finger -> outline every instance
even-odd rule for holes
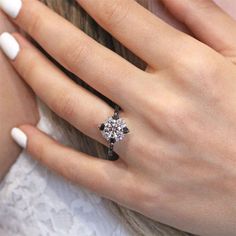
[[[30,125],[23,125],[18,128],[14,128],[11,133],[14,139],[21,147],[26,148],[27,152],[34,158],[50,169],[54,171],[77,184],[89,189],[99,194],[112,200],[120,201],[121,198],[124,204],[129,192],[127,184],[125,182],[129,179],[125,179],[124,176],[128,177],[127,167],[125,163],[120,160],[114,161],[109,161],[93,157],[59,144],[41,131]]]
[[[236,45],[235,41],[236,35],[236,25],[235,21],[218,6],[211,0],[201,0],[197,1],[193,0],[162,0],[163,2],[168,8],[178,19],[186,24],[199,39],[207,44],[219,52],[226,56],[235,56],[236,52]]]
[[[128,100],[127,94],[131,93],[134,86],[141,79],[140,73],[146,74],[145,72],[137,68],[127,61],[110,50],[101,45],[54,12],[52,11],[39,1],[35,0],[23,0],[17,16],[14,22],[17,24],[28,33],[50,54],[59,62],[94,88],[117,103],[124,106]],[[11,6],[15,7],[14,3],[22,0],[11,0]],[[5,0],[2,2],[8,6],[9,1]],[[130,86],[126,86],[128,82]]]
[[[14,55],[14,47],[20,48],[15,56],[15,60],[11,60],[12,65],[14,66],[18,73],[42,100],[56,113],[84,133],[89,136],[104,144],[104,140],[100,133],[98,126],[109,116],[113,115],[113,109],[102,100],[82,87],[77,85],[71,80],[57,67],[39,51],[24,38],[16,33],[12,35],[5,33],[0,36],[0,45],[4,52],[11,50]]]
[[[145,61],[152,67],[154,68],[166,66],[173,62],[183,54],[182,44],[186,46],[191,37],[184,37],[185,34],[175,29],[157,17],[133,0],[77,0],[81,6],[85,8],[88,13],[102,26],[137,55]]]

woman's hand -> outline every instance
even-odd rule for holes
[[[0,141],[0,181],[8,171],[11,166],[16,159],[19,154],[21,150],[12,140],[9,132],[13,126],[18,125],[24,123],[36,124],[38,120],[38,113],[35,100],[35,97],[30,88],[21,80],[16,72],[8,62],[6,58],[1,53],[0,58],[0,132],[1,136]],[[4,14],[0,11],[0,32],[9,31],[14,31],[16,30],[11,23]]]
[[[15,139],[21,146],[25,147],[31,155],[53,170],[73,181],[127,207],[163,223],[200,235],[235,235],[236,229],[236,184],[236,69],[235,65],[236,45],[236,23],[210,1],[176,0],[162,0],[177,17],[187,24],[201,42],[173,28],[156,17],[132,0],[80,0],[79,2],[100,24],[149,65],[147,71],[142,71],[108,49],[103,47],[36,0],[19,0],[1,0],[1,6],[12,17],[14,22],[33,37],[41,46],[59,62],[97,90],[121,106],[123,110],[120,115],[127,121],[130,132],[123,141],[115,144],[115,151],[120,155],[120,159],[113,162],[95,158],[63,146],[32,126],[28,125],[19,126],[24,133],[16,131]],[[113,109],[99,98],[76,85],[25,39],[18,34],[14,33],[16,40],[7,34],[1,35],[1,47],[10,58],[13,66],[42,100],[58,114],[84,133],[102,143],[106,144],[97,127],[109,116],[113,115]],[[18,41],[21,51],[15,50]]]

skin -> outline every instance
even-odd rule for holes
[[[35,98],[30,89],[26,84],[19,79],[19,77],[9,65],[5,57],[1,53],[0,57],[1,63],[1,75],[0,80],[4,81],[1,83],[0,92],[2,99],[0,99],[1,114],[0,119],[0,124],[5,124],[0,127],[0,131],[2,135],[0,146],[0,180],[2,179],[16,159],[16,158],[21,150],[12,140],[9,134],[9,130],[14,126],[25,122],[35,124],[39,121],[38,112],[35,106]],[[157,1],[149,0],[150,7],[154,9],[153,12],[158,15],[177,28],[183,31],[188,32],[185,27],[170,15],[162,6],[161,1]],[[0,11],[0,31],[2,32],[7,31],[11,32],[15,31],[15,29],[7,17]],[[229,12],[233,16],[236,11],[236,6],[232,0],[227,1],[219,0],[214,2],[216,2],[223,8]],[[20,104],[21,106],[16,106],[16,104]]]
[[[149,5],[149,6],[154,13],[166,21],[170,24],[183,31],[191,34],[191,32],[187,30],[185,26],[179,22],[180,21],[172,16],[163,6],[163,4],[161,0],[147,0]],[[236,19],[236,5],[234,0],[214,0],[215,4],[216,3],[223,9],[234,18]],[[205,20],[207,19],[202,19]]]
[[[15,161],[21,150],[13,141],[10,137],[10,131],[13,126],[18,125],[25,123],[36,124],[38,121],[38,112],[36,106],[34,95],[29,87],[26,83],[22,81],[15,71],[9,64],[6,58],[5,58],[1,52],[0,57],[0,68],[1,72],[0,81],[0,131],[1,135],[0,144],[0,181],[8,171],[11,166]],[[0,12],[0,31],[2,32],[7,31],[11,32],[16,30],[10,22],[2,12]]]
[[[43,48],[63,65],[99,91],[120,105],[123,109],[121,116],[125,119],[131,131],[123,141],[115,145],[115,150],[120,156],[119,160],[112,162],[91,157],[85,154],[59,144],[54,140],[31,125],[20,125],[28,138],[27,151],[35,158],[51,169],[71,180],[127,207],[158,221],[198,235],[227,236],[235,235],[236,169],[236,82],[235,51],[236,23],[211,1],[163,0],[170,11],[190,28],[196,39],[175,29],[162,21],[131,0],[120,1],[102,0],[80,0],[79,2],[100,24],[137,55],[148,63],[147,71],[142,71],[112,52],[97,43],[36,0],[23,0],[23,7],[14,22],[33,37]],[[73,83],[21,35],[14,32],[22,50],[11,64],[38,96],[58,114],[86,134],[106,145],[97,127],[100,123],[113,113],[112,109],[101,100]],[[208,21],[202,19],[212,19]]]

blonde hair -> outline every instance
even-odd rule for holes
[[[111,49],[141,69],[145,69],[146,67],[145,63],[138,58],[124,47],[108,33],[101,28],[74,0],[40,0],[43,2],[49,7],[56,12],[89,35],[91,37],[103,45]],[[128,209],[113,202],[108,200],[109,208],[121,218],[122,222],[128,226],[133,233],[133,235],[148,236],[160,235],[161,236],[177,236],[192,235],[157,222],[134,211]],[[48,116],[61,130],[68,140],[71,146],[89,154],[103,158],[106,156],[106,151],[105,147],[95,141],[84,135],[67,122],[59,117],[44,105],[43,109],[45,109]],[[70,78],[80,85],[85,87],[92,92],[106,100],[111,106],[113,105],[111,101],[99,94],[74,75],[64,69],[64,68],[57,64]],[[145,7],[148,5],[146,0],[136,0]]]

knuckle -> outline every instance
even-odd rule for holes
[[[182,83],[186,84],[189,87],[196,89],[202,93],[210,95],[211,94],[214,98],[218,94],[215,89],[219,88],[220,84],[221,84],[219,76],[221,72],[222,64],[219,58],[215,58],[215,54],[203,52],[205,53],[195,53],[191,56],[191,60],[188,58],[183,58],[178,64],[174,65],[173,70],[173,75],[175,75],[175,79]]]
[[[198,9],[205,9],[203,10],[212,9],[214,6],[215,8],[215,5],[213,1],[211,0],[196,0],[198,1],[193,2],[197,5]]]
[[[202,70],[204,71],[208,69],[208,67],[214,65],[216,61],[216,56],[219,54],[217,54],[211,49],[205,46],[201,45],[196,45],[196,43],[189,39],[188,38],[188,43],[192,46],[191,51],[187,51],[186,55],[180,56],[174,65],[173,63],[173,69],[183,73],[192,71],[196,71],[197,72]]]
[[[34,35],[40,32],[40,29],[43,24],[44,18],[42,14],[38,14],[37,12],[38,12],[36,4],[32,2],[29,3],[30,5],[27,10],[29,10],[29,15],[31,15],[30,21],[28,21],[28,24],[26,24],[27,29],[25,30],[27,31],[29,35]]]
[[[164,123],[168,128],[176,133],[181,134],[183,133],[183,128],[184,130],[188,129],[188,125],[192,123],[194,115],[192,111],[186,106],[182,105],[175,105],[171,104],[165,109],[164,114]]]
[[[120,24],[120,22],[124,21],[127,16],[129,12],[130,4],[131,6],[131,1],[121,0],[114,0],[110,1],[104,1],[103,5],[104,13],[103,17],[99,20],[101,21],[105,21],[104,22],[109,28],[114,27]]]
[[[173,67],[174,72],[181,73],[179,74],[185,77],[190,75],[189,74],[193,75],[191,76],[194,77],[199,77],[201,74],[201,76],[205,74],[205,72],[208,72],[209,66],[209,65],[212,66],[213,65],[213,61],[207,53],[200,48],[198,48],[186,56],[184,56],[178,59],[178,61]],[[191,60],[189,59],[190,57],[191,59]]]
[[[216,5],[215,5],[214,1],[210,0],[197,0],[192,3],[195,4],[195,8],[200,12],[207,12],[211,13],[212,10],[214,10]],[[184,20],[186,24],[191,25],[192,25],[194,21],[194,17],[193,14],[185,14],[185,20]]]
[[[216,61],[214,57],[213,59],[212,57],[213,56],[206,53],[205,54],[197,56],[196,55],[194,60],[192,60],[192,69],[193,73],[197,75],[199,79],[200,78],[204,78],[203,79],[207,78],[211,78],[216,75],[218,70],[218,66]]]
[[[141,114],[145,119],[149,125],[157,131],[160,131],[160,122],[157,122],[157,116],[159,120],[161,120],[165,119],[164,114],[164,104],[161,103],[159,99],[155,94],[149,93],[150,96],[146,97],[143,99],[139,101],[140,107],[145,107],[146,112],[143,112],[142,108],[140,111],[143,114]],[[139,149],[138,146],[137,148]],[[145,150],[144,148],[143,150]],[[140,150],[141,152],[141,149]]]
[[[77,104],[76,106],[77,101],[76,97],[74,94],[70,94],[68,91],[64,91],[64,90],[59,94],[61,95],[57,95],[55,99],[53,99],[52,105],[52,109],[60,116],[66,119],[67,120],[72,120],[76,116],[77,108]]]
[[[32,17],[32,20],[28,27],[28,30],[27,30],[30,35],[35,35],[35,32],[37,32],[42,24],[42,20],[41,16],[34,16],[36,17]]]
[[[26,81],[30,82],[31,78],[34,77],[35,74],[38,67],[38,60],[35,60],[34,56],[32,56],[31,52],[28,51],[28,49],[25,49],[25,60],[21,60],[20,62],[22,63],[18,63],[18,70],[21,75]]]
[[[205,97],[214,102],[218,101],[220,99],[221,93],[222,80],[221,80],[219,75],[221,72],[221,63],[219,63],[216,59],[206,55],[198,59],[196,63],[196,59],[192,65],[192,72],[193,80],[192,85]]]
[[[191,107],[186,105],[183,105],[179,107],[173,107],[168,110],[165,114],[164,125],[172,136],[178,137],[179,141],[194,140],[195,137],[198,137],[203,127],[201,120],[201,116],[198,111],[199,110],[195,107]]]
[[[76,42],[66,46],[64,50],[61,50],[64,52],[63,55],[62,61],[64,57],[64,64],[70,69],[74,71],[74,70],[78,65],[82,65],[83,63],[86,59],[88,55],[90,55],[88,42],[83,42],[83,40],[80,40],[78,44],[78,39]]]

